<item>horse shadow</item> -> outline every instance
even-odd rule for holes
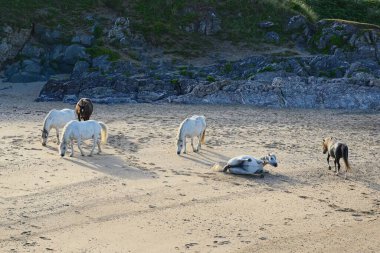
[[[210,166],[216,163],[218,163],[222,161],[227,161],[229,158],[219,153],[205,149],[203,149],[198,152],[195,152],[189,151],[192,152],[185,155],[180,156],[183,158],[203,165]]]
[[[95,154],[89,158],[89,156],[73,157],[64,157],[64,159],[75,164],[79,166],[88,168],[94,171],[102,173],[111,176],[120,178],[131,179],[135,180],[138,179],[147,179],[155,177],[155,172],[150,172],[139,169],[126,164],[122,159],[114,155],[110,154]]]
[[[289,186],[304,185],[310,185],[310,183],[306,181],[303,181],[297,178],[278,173],[271,173],[270,171],[266,171],[262,174],[246,175],[232,174],[230,173],[216,172],[212,173],[215,180],[220,181],[230,182],[231,184],[238,185],[246,185],[251,187],[255,187],[266,186],[267,191],[272,191],[276,189],[287,190]],[[215,173],[220,173],[216,177],[214,173]]]

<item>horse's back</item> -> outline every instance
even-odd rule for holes
[[[205,116],[201,115],[202,116],[194,115],[189,119],[195,120],[193,121],[197,122],[195,123],[201,126],[203,128],[207,127],[206,126],[206,120]]]
[[[59,128],[63,127],[71,120],[75,120],[75,112],[74,110],[65,108],[61,110],[53,109],[49,112],[45,119],[45,121],[49,121],[50,123],[47,124],[52,125]]]
[[[69,130],[75,134],[75,135],[79,136],[84,139],[89,139],[93,138],[94,135],[99,135],[101,131],[101,127],[99,123],[98,122],[94,120],[82,121],[72,120],[65,126],[65,130]]]

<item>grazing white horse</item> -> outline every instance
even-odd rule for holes
[[[70,144],[71,146],[71,152],[70,156],[72,157],[74,154],[73,140],[77,140],[78,147],[80,151],[82,156],[84,156],[83,150],[82,150],[80,145],[82,140],[93,139],[93,146],[89,156],[92,156],[94,150],[96,145],[98,146],[98,155],[101,151],[100,143],[101,141],[104,145],[107,141],[108,135],[108,130],[106,125],[102,122],[94,121],[96,120],[80,121],[73,120],[66,124],[63,131],[63,135],[61,139],[61,143],[59,147],[59,152],[62,157],[64,156],[67,149],[67,145]]]
[[[206,120],[204,116],[199,116],[195,115],[193,116],[185,119],[181,124],[178,131],[177,140],[177,154],[179,155],[183,149],[183,153],[186,153],[186,138],[191,138],[191,144],[194,152],[198,152],[199,151],[201,147],[201,143],[204,144],[205,142]],[[198,137],[198,145],[196,149],[194,148],[193,139],[195,136]]]
[[[277,167],[278,165],[276,157],[274,154],[267,154],[269,155],[263,157],[259,159],[254,158],[253,156],[247,155],[238,156],[233,158],[228,161],[226,166],[224,167],[223,172],[227,172],[227,169],[230,173],[235,174],[251,175],[254,174],[262,174],[264,171],[264,166],[268,164],[273,165],[271,166]]]
[[[44,120],[42,134],[42,145],[46,147],[47,140],[49,133],[52,128],[55,128],[56,132],[57,140],[58,144],[60,143],[59,132],[59,128],[63,128],[69,121],[74,120],[76,119],[76,115],[75,110],[68,109],[64,109],[60,110],[52,109],[47,115]]]

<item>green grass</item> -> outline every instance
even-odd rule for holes
[[[200,55],[207,50],[212,49],[214,45],[210,38],[196,33],[188,33],[184,31],[184,27],[200,19],[203,10],[215,10],[217,15],[222,21],[222,32],[210,37],[220,40],[226,40],[238,43],[242,42],[252,45],[262,41],[266,31],[276,31],[281,36],[281,43],[286,43],[290,35],[285,32],[283,28],[291,16],[301,14],[305,16],[312,22],[322,19],[333,20],[350,20],[345,22],[372,29],[380,27],[380,0],[229,0],[0,0],[0,26],[7,24],[17,27],[29,27],[33,23],[40,23],[52,27],[61,25],[68,36],[77,30],[89,28],[92,24],[84,20],[85,14],[102,12],[111,13],[115,16],[126,16],[130,18],[132,31],[140,33],[151,43],[165,48],[165,52],[181,55],[185,57],[192,57]],[[257,27],[258,22],[271,20],[275,25],[269,29]],[[107,26],[100,26],[95,29],[94,35],[99,39],[102,35],[102,28]]]
[[[371,23],[376,25],[380,25],[380,0],[302,0],[306,3],[313,9],[320,19],[338,19],[349,20],[364,23]]]
[[[93,58],[104,55],[108,55],[109,56],[108,60],[111,61],[115,61],[120,59],[120,54],[117,52],[106,47],[94,46],[95,47],[87,48],[86,47],[86,52],[92,56]]]

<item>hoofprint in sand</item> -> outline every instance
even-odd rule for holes
[[[322,110],[288,110],[260,109],[242,106],[204,106],[129,104],[121,105],[97,105],[91,119],[103,121],[109,128],[109,137],[102,154],[85,158],[76,153],[73,158],[60,158],[55,137],[49,140],[47,147],[41,145],[42,120],[49,110],[68,107],[70,105],[56,102],[46,103],[33,102],[42,84],[3,84],[0,90],[0,251],[33,252],[53,251],[74,252],[199,252],[376,252],[380,247],[380,193],[379,160],[380,140],[380,114]],[[242,154],[258,157],[269,152],[275,153],[279,161],[278,168],[268,167],[265,178],[239,176],[212,171],[210,167],[214,164]],[[205,115],[207,119],[207,138],[201,152],[177,156],[175,138],[181,120],[194,114]],[[349,144],[352,173],[348,173],[348,181],[326,168],[326,156],[322,154],[321,141],[325,135],[335,136]],[[89,153],[92,142],[82,148]]]

